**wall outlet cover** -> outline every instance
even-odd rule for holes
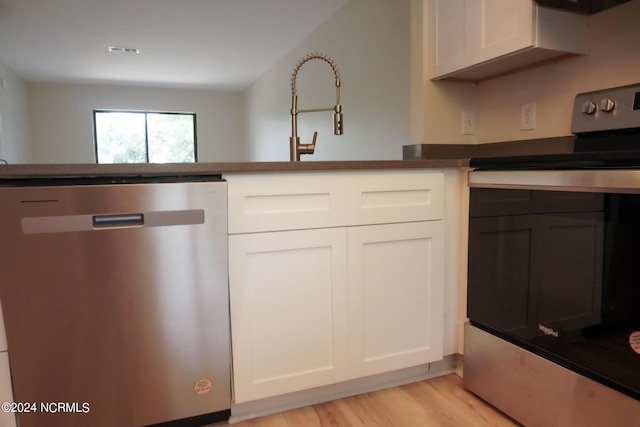
[[[462,111],[462,135],[474,135],[476,132],[476,115],[475,111],[467,110]]]
[[[526,103],[521,105],[521,123],[520,130],[534,130],[536,127],[536,102]]]

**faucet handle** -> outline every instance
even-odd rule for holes
[[[315,150],[316,143],[317,137],[318,132],[316,131],[313,136],[312,143],[310,144],[299,144],[298,146],[299,150],[299,154],[313,154]]]

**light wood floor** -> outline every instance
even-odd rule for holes
[[[325,427],[329,426],[350,427],[371,427],[375,426],[394,427],[473,427],[478,426],[511,427],[517,424],[470,393],[463,389],[461,378],[455,374],[449,374],[441,377],[401,386],[346,398],[236,423],[234,427]]]

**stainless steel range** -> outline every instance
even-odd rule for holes
[[[577,95],[574,104],[572,131],[576,136],[574,153],[473,159],[470,178],[469,260],[468,269],[468,323],[465,333],[464,383],[467,388],[527,426],[639,426],[640,416],[640,84]]]

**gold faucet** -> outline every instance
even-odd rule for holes
[[[290,161],[300,161],[300,154],[314,154],[317,136],[317,132],[314,132],[313,139],[311,144],[301,144],[300,139],[297,134],[297,115],[300,113],[330,111],[334,111],[333,117],[334,135],[343,135],[343,122],[342,109],[340,103],[340,86],[341,86],[339,69],[333,60],[325,54],[319,53],[311,53],[302,58],[295,67],[291,78],[292,100],[291,115],[292,131],[292,135],[290,139]],[[296,83],[297,75],[302,65],[312,59],[319,59],[325,61],[331,66],[335,76],[336,96],[336,104],[334,107],[314,109],[297,110],[297,103]]]

